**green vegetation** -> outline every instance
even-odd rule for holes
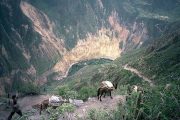
[[[22,95],[32,95],[30,94],[35,95],[40,93],[40,88],[37,87],[39,86],[37,86],[31,82],[26,83],[22,82],[23,83],[18,82],[16,83],[15,83],[13,87],[14,87],[15,91],[21,94]]]
[[[72,98],[70,99],[75,99],[79,98],[77,99],[87,100],[89,97],[97,95],[96,94],[96,89],[93,87],[83,87],[79,90],[75,91],[76,90],[69,90],[71,89],[67,86],[62,86],[57,88],[58,90],[58,94],[63,97],[67,99]]]
[[[143,48],[128,52],[121,57],[110,63],[106,64],[98,65],[98,69],[99,70],[95,69],[97,66],[90,65],[86,67],[81,69],[73,75],[68,77],[64,80],[64,84],[68,85],[75,90],[80,90],[78,93],[84,95],[82,98],[89,97],[87,96],[88,90],[81,87],[87,86],[85,87],[92,86],[97,89],[101,80],[119,81],[119,86],[115,94],[127,94],[127,86],[137,85],[142,87],[144,91],[144,94],[137,93],[133,93],[128,97],[125,105],[120,104],[116,110],[112,112],[110,111],[98,110],[93,110],[89,111],[87,119],[91,120],[96,119],[118,120],[120,119],[125,120],[129,119],[136,120],[140,120],[145,119],[149,120],[154,119],[161,119],[165,120],[174,119],[179,119],[180,117],[179,110],[180,112],[180,95],[178,94],[180,91],[179,82],[179,78],[180,74],[179,67],[180,60],[179,56],[180,50],[179,33],[173,33],[159,39],[154,43],[147,48]],[[140,78],[135,74],[123,69],[123,65],[127,64],[141,72],[144,75],[153,80],[153,81],[156,86],[152,87],[146,82]],[[82,88],[84,92],[80,93],[81,89]],[[165,39],[167,42],[162,43]]]
[[[59,113],[63,114],[67,112],[69,113],[74,111],[75,110],[75,106],[74,105],[67,103],[62,104],[60,107],[57,108],[59,112]]]
[[[76,99],[78,95],[76,91],[70,90],[71,89],[67,86],[62,86],[57,88],[58,90],[58,94],[63,97],[67,99],[71,98],[72,99]]]
[[[112,113],[109,111],[100,109],[100,110],[93,109],[89,111],[88,110],[88,115],[86,119],[89,120],[111,120],[112,118]]]
[[[11,93],[12,92],[16,92],[22,95],[39,94],[40,92],[40,87],[36,85],[32,79],[34,79],[29,75],[28,75],[23,72],[19,71],[20,72],[17,72],[14,76],[11,88],[8,88],[7,86],[6,91],[7,91]]]
[[[97,95],[97,91],[95,87],[83,87],[78,91],[79,95],[78,98],[84,100],[86,100],[90,97],[95,96]]]
[[[133,93],[128,97],[125,105],[119,104],[115,110],[114,111],[98,110],[91,110],[88,112],[88,116],[87,119],[92,120],[96,119],[97,120],[103,120],[101,119],[110,120],[150,120],[159,119],[164,120],[175,119],[179,119],[180,115],[179,116],[180,104],[179,106],[180,95],[179,95],[177,90],[180,89],[179,86],[172,86],[168,89],[164,89],[164,87],[146,88],[145,89],[145,94],[137,93],[135,92]]]
[[[48,118],[50,120],[57,120],[59,117],[65,115],[63,114],[68,114],[74,111],[75,110],[75,106],[69,103],[65,103],[55,109],[51,108],[53,107],[48,107],[48,109],[46,111],[50,114]]]
[[[180,38],[179,34],[171,36],[173,35],[165,36],[167,37],[165,38],[169,40],[162,45],[157,48],[154,48],[154,50],[148,54],[141,57],[142,58],[134,61],[135,62],[130,63],[130,65],[138,69],[138,70],[143,72],[147,77],[152,78],[155,83],[163,85],[168,84],[168,83],[180,85],[179,79],[180,73],[180,53],[179,55],[180,47]],[[162,39],[164,39],[163,37]]]
[[[82,68],[88,65],[97,65],[101,64],[110,63],[111,60],[103,58],[99,58],[101,59],[95,59],[84,61],[78,63],[73,65],[70,69],[68,75],[69,76],[73,75],[75,73]]]

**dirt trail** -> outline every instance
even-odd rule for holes
[[[112,110],[116,109],[117,105],[117,104],[121,102],[123,105],[125,102],[125,96],[121,95],[116,95],[118,96],[113,96],[113,99],[112,99],[108,96],[107,95],[104,99],[102,96],[102,102],[101,102],[96,98],[98,97],[89,98],[88,101],[87,101],[83,103],[78,107],[76,107],[75,111],[73,113],[65,114],[65,115],[58,118],[58,120],[78,120],[78,118],[82,118],[80,119],[85,120],[86,115],[87,117],[87,112],[92,109],[101,110],[99,109],[106,110]],[[35,120],[39,120],[41,117],[38,112],[37,114],[33,114],[35,115],[29,117],[28,119]],[[46,117],[47,119],[48,120],[48,117]],[[45,117],[47,115],[46,113]]]
[[[18,102],[23,112],[24,111],[32,109],[32,106],[39,104],[44,100],[48,99],[50,96],[51,95],[38,95],[36,96],[28,96],[21,98],[19,98]]]
[[[121,104],[125,103],[125,96],[119,95],[115,96],[114,96],[112,100],[109,96],[105,96],[107,97],[105,98],[102,97],[102,101],[101,102],[96,98],[90,98],[87,102],[83,103],[83,105],[77,108],[73,114],[74,117],[77,116],[81,118],[85,118],[85,115],[86,117],[88,111],[92,109],[101,110],[99,109],[106,110],[115,110],[113,109],[117,108],[117,104],[119,103],[123,103]]]
[[[120,103],[124,104],[125,102],[125,96],[121,95],[113,95],[113,99],[112,99],[108,96],[107,95],[104,99],[102,96],[102,102],[101,102],[96,98],[98,97],[89,98],[88,101],[87,101],[83,103],[78,107],[76,107],[75,111],[72,113],[68,114],[63,117],[58,119],[59,120],[76,120],[78,115],[79,118],[85,119],[85,115],[86,116],[88,111],[92,109],[97,109],[97,110],[101,109],[106,110],[114,110],[117,106],[118,103]],[[49,95],[38,95],[36,96],[28,96],[21,98],[18,99],[18,102],[23,113],[28,112],[26,111],[30,111],[34,108],[31,107],[40,103],[44,100],[49,98],[51,96]],[[5,120],[7,118],[11,111],[11,109],[7,110],[0,110],[0,120]],[[29,116],[28,119],[34,120],[38,120],[42,118],[41,117],[43,116],[39,115],[39,110],[36,110],[36,112]],[[46,118],[48,118],[48,114],[45,113]]]
[[[129,66],[127,65],[129,64],[127,64],[123,66],[124,69],[132,72],[136,74],[140,77],[144,79],[143,80],[148,82],[150,85],[150,86],[154,86],[153,82],[151,82],[153,81],[143,75],[141,74],[143,73],[141,73],[136,69]]]
[[[87,101],[83,103],[78,107],[76,107],[75,111],[73,113],[65,114],[65,115],[58,118],[58,120],[76,120],[80,119],[82,120],[86,120],[86,118],[88,111],[92,109],[101,110],[105,110],[109,111],[114,110],[117,108],[118,103],[120,103],[124,104],[125,102],[125,96],[121,95],[116,95],[118,96],[114,96],[112,100],[109,96],[105,96],[107,97],[105,98],[102,97],[102,101],[101,102],[96,98],[98,97],[89,98],[88,101]],[[40,116],[38,115],[34,116],[31,116],[30,119],[35,120],[39,120]]]

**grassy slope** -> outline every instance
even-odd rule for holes
[[[144,53],[144,54],[148,54],[130,64],[134,67],[141,71],[147,76],[153,79],[156,84],[167,84],[169,83],[180,84],[180,77],[179,79],[180,73],[180,33],[175,33],[177,34],[172,34],[164,37],[161,39],[164,39],[166,42],[164,44],[157,48],[152,46],[147,49]],[[160,41],[162,42],[164,41]],[[152,50],[153,49],[155,50]]]

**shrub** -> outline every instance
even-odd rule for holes
[[[93,87],[83,87],[79,90],[78,94],[79,92],[79,94],[78,98],[83,100],[87,100],[88,98],[92,96],[96,96],[97,89]]]
[[[59,95],[67,99],[71,98],[72,99],[76,99],[78,95],[78,93],[76,91],[70,90],[68,86],[61,86],[63,87],[59,87],[58,90]]]
[[[67,91],[69,91],[71,90],[67,87],[69,86],[60,86],[62,87],[58,87],[58,92],[60,96],[65,97],[66,97]]]
[[[49,113],[49,115],[48,119],[51,120],[57,120],[60,116],[65,114],[66,113],[70,113],[74,111],[75,110],[75,106],[69,103],[65,103],[63,104],[57,108],[55,109],[51,108],[53,107],[49,107],[45,110]]]
[[[66,98],[76,99],[78,97],[78,93],[75,91],[69,90],[71,91],[67,91],[65,97]]]
[[[135,119],[138,120],[145,119],[149,120],[156,119],[161,119],[165,120],[174,119],[179,119],[180,117],[179,113],[180,109],[180,104],[179,86],[173,85],[171,87],[166,90],[165,88],[164,90],[164,86],[158,86],[151,88],[145,88],[145,92],[144,95],[142,95],[138,93],[133,93],[129,96],[128,97],[125,105],[124,106],[120,105],[118,108],[118,110],[113,113],[113,119],[126,119],[131,120]]]
[[[49,113],[49,120],[57,120],[59,116],[59,112],[55,109],[51,108],[53,107],[49,107],[45,110]]]
[[[75,106],[73,104],[67,103],[65,103],[63,104],[57,108],[58,112],[61,114],[63,114],[67,112],[68,113],[73,112],[75,110]]]
[[[102,110],[90,109],[92,110],[88,111],[87,120],[111,120],[112,118],[112,113],[109,111]]]

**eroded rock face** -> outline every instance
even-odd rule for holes
[[[62,54],[66,52],[66,49],[64,48],[64,44],[62,39],[58,38],[54,33],[53,31],[54,25],[54,23],[50,21],[47,15],[41,11],[35,8],[35,7],[28,3],[23,1],[21,1],[20,6],[23,13],[31,20],[33,24],[34,30],[40,34],[43,41],[41,44],[41,45],[43,49],[43,45],[45,47],[49,45],[50,46],[55,49],[53,50],[56,51],[60,54]]]
[[[121,24],[121,23],[118,18],[118,14],[116,12],[112,12],[108,19],[109,24],[111,25],[111,29],[107,28],[102,28],[98,30],[96,34],[87,33],[87,35],[85,39],[79,39],[77,44],[76,45],[72,50],[67,52],[63,57],[53,68],[55,72],[59,72],[61,73],[61,77],[57,79],[65,78],[67,74],[69,69],[72,65],[72,64],[76,63],[80,61],[93,59],[100,58],[107,58],[113,60],[119,57],[120,57],[121,53],[125,51],[130,50],[133,48],[140,47],[143,43],[144,39],[148,38],[147,34],[147,30],[143,24],[144,23],[139,24],[135,22],[132,30],[127,28],[127,26]],[[122,47],[119,46],[120,43],[123,43]]]
[[[62,72],[62,74],[66,76],[67,73],[69,68],[71,65],[80,61],[93,59],[98,58],[106,58],[114,60],[115,59],[120,56],[121,50],[119,47],[119,42],[121,41],[112,36],[112,37],[107,36],[106,33],[113,33],[106,29],[100,29],[96,35],[89,34],[86,39],[82,40],[79,40],[76,46],[70,51],[66,53],[63,57],[54,67],[54,71],[58,72]]]
[[[111,26],[103,26],[94,33],[87,32],[85,38],[81,39],[78,36],[76,45],[68,51],[65,46],[65,41],[57,36],[54,32],[54,30],[57,30],[55,23],[49,19],[48,15],[43,12],[27,2],[21,0],[20,7],[25,16],[27,16],[31,21],[33,25],[34,30],[42,37],[42,41],[37,48],[33,48],[33,52],[34,51],[43,55],[46,54],[48,57],[53,59],[52,57],[53,53],[63,55],[62,59],[59,59],[53,68],[53,72],[58,72],[61,74],[60,78],[66,77],[69,69],[74,63],[85,60],[100,58],[107,58],[113,60],[120,56],[122,52],[133,49],[133,48],[140,47],[143,43],[144,39],[148,38],[147,34],[148,32],[145,25],[141,23],[134,22],[131,28],[119,20],[120,16],[114,9],[111,13],[107,18],[107,23]],[[98,1],[99,6],[101,11],[105,11],[102,1]],[[24,49],[23,55],[28,59],[32,58]],[[87,3],[86,9],[90,10],[90,7]],[[66,32],[71,32],[66,27]],[[29,74],[29,70],[32,70],[32,66],[27,71]],[[82,23],[77,23],[80,24]]]
[[[47,49],[47,46],[51,46],[52,51],[57,51],[64,56],[63,57],[55,66],[54,69],[55,72],[61,72],[63,77],[64,76],[65,76],[70,66],[75,63],[84,60],[92,59],[97,58],[106,58],[115,59],[120,56],[121,50],[119,46],[120,41],[126,40],[128,35],[128,30],[127,30],[121,26],[120,26],[115,17],[113,13],[110,17],[111,18],[110,23],[113,22],[111,27],[118,25],[119,29],[118,27],[119,36],[116,37],[113,33],[113,32],[106,28],[102,28],[94,35],[91,33],[87,33],[86,38],[84,39],[79,39],[77,43],[74,48],[73,47],[70,51],[66,52],[66,48],[64,46],[64,41],[56,36],[53,31],[54,26],[55,24],[49,20],[48,16],[47,15],[30,4],[22,1],[20,5],[21,9],[26,16],[31,20],[34,26],[34,30],[40,34],[43,41],[39,46],[41,48]],[[46,53],[48,54],[46,55],[50,54],[52,53]],[[116,31],[116,26],[115,29]]]

